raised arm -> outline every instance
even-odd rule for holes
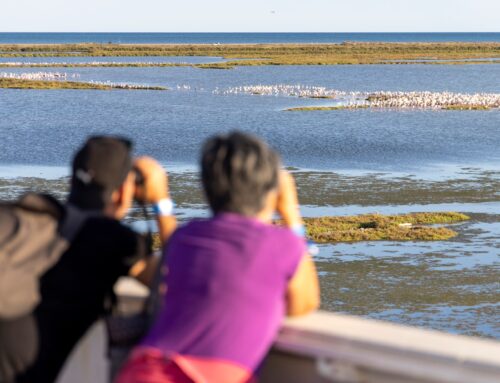
[[[304,254],[295,272],[288,285],[286,298],[287,308],[287,315],[292,316],[297,316],[306,314],[319,308],[320,302],[320,291],[318,278],[314,262],[309,254]],[[293,177],[287,171],[283,170],[280,175],[280,180],[278,194],[278,203],[277,210],[283,219],[286,225],[298,235],[305,235],[303,221],[300,214],[297,193],[295,183]]]
[[[168,185],[168,177],[166,172],[157,161],[150,157],[140,157],[135,160],[134,165],[141,174],[144,179],[143,185],[136,188],[135,195],[136,199],[153,205],[160,238],[162,245],[165,245],[168,240],[177,227],[177,222],[175,217],[172,212],[173,205],[170,196]],[[152,278],[158,265],[158,257],[152,257],[147,260],[142,260],[136,263],[130,270],[130,275],[147,284]]]
[[[160,164],[152,158],[144,156],[136,159],[134,165],[140,172],[144,178],[144,186],[136,188],[135,199],[152,204],[154,208],[159,231],[160,238],[163,245],[167,242],[173,232],[175,231],[177,224],[176,218],[168,208],[169,201],[171,201],[168,184],[168,178],[167,174]]]

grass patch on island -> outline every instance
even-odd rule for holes
[[[304,223],[306,228],[307,238],[317,243],[327,243],[373,241],[439,241],[451,239],[458,234],[454,231],[445,227],[428,225],[449,224],[465,221],[471,219],[466,215],[455,212],[425,212],[397,215],[390,215],[372,214],[353,216],[329,216],[314,218],[304,218]],[[154,248],[159,249],[161,245],[158,234],[153,234]],[[281,220],[275,223],[280,224]]]
[[[427,226],[437,224],[447,224],[469,220],[468,216],[460,213],[450,212],[440,212],[436,213],[413,213],[401,215],[388,215],[374,214],[354,216],[308,218],[304,219],[308,238],[318,243],[350,242],[387,240],[392,241],[400,241],[417,240],[421,241],[438,240],[446,240],[454,237],[458,234],[450,228]]]
[[[147,86],[119,84],[106,84],[82,82],[70,81],[57,81],[35,80],[30,80],[6,78],[0,78],[0,88],[11,89],[38,89],[42,90],[59,89],[88,90],[109,90],[116,89],[139,90],[168,90],[164,87],[154,86]]]

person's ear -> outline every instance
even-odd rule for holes
[[[124,185],[121,185],[119,188],[114,191],[113,192],[111,196],[111,200],[114,205],[117,206],[121,205],[123,203]]]
[[[131,172],[127,177],[122,185],[117,189],[113,191],[110,198],[110,202],[107,210],[107,214],[112,217],[116,219],[121,219],[125,216],[132,205],[133,201],[135,188],[134,185],[134,176]]]

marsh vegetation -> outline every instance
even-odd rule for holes
[[[454,60],[453,64],[495,63],[490,59],[500,58],[500,43],[361,43],[348,42],[340,44],[232,44],[220,45],[198,44],[144,44],[140,45],[126,44],[20,44],[0,45],[0,57],[67,57],[90,56],[94,57],[125,56],[209,56],[223,57],[232,61],[222,63],[194,64],[195,67],[211,69],[228,69],[238,66],[277,65],[326,65],[349,64],[406,64],[410,63],[429,64],[449,64],[445,60]],[[158,66],[157,62],[149,65]]]
[[[468,220],[468,216],[460,213],[450,212],[435,212],[431,213],[413,213],[401,215],[391,215],[373,214],[354,216],[341,216],[308,218],[304,219],[308,238],[320,243],[349,242],[383,240],[403,241],[414,240],[426,241],[431,240],[446,240],[458,235],[455,231],[445,227],[427,226],[438,224],[448,224]]]

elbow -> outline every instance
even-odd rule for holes
[[[320,299],[319,294],[314,296],[313,296],[308,299],[301,302],[297,302],[291,303],[290,301],[287,307],[287,316],[292,317],[303,316],[311,313],[319,309],[320,305]]]

